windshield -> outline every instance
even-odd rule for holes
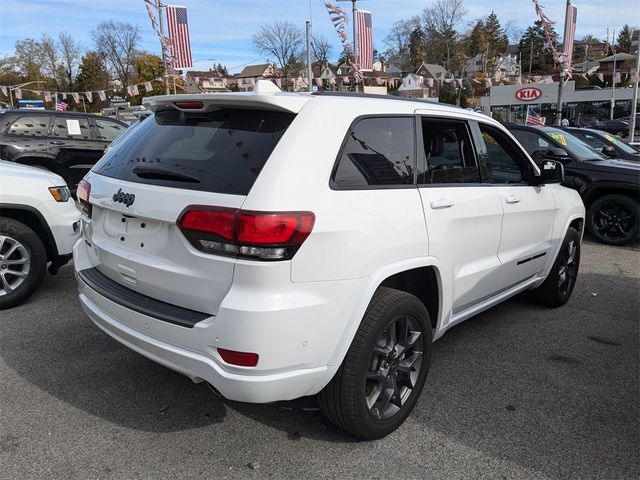
[[[598,160],[605,160],[605,157],[596,151],[581,140],[568,132],[553,128],[546,127],[543,131],[555,142],[557,146],[566,150],[579,160],[583,161]]]
[[[613,135],[604,132],[603,136],[608,142],[624,152],[630,154],[637,154],[637,151],[623,140]]]

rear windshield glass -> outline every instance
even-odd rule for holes
[[[220,193],[247,195],[269,156],[296,115],[290,113],[243,109],[221,109],[207,113],[190,113],[169,109],[160,111],[137,126],[135,131],[112,147],[93,168],[94,172],[110,177],[140,183]]]

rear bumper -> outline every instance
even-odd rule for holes
[[[83,281],[79,279],[80,301],[83,309],[90,319],[105,332],[124,345],[156,362],[185,375],[196,381],[201,379],[207,381],[217,388],[223,396],[231,400],[254,403],[263,403],[296,398],[315,393],[314,387],[333,375],[328,366],[322,367],[282,372],[268,375],[258,375],[242,374],[226,371],[217,358],[189,350],[152,337],[115,319],[112,315],[116,314],[121,318],[127,318],[128,322],[146,325],[157,320],[122,307],[91,290]],[[172,328],[184,328],[176,326]]]
[[[87,245],[81,239],[74,248],[74,262],[82,308],[93,322],[116,340],[143,355],[196,381],[201,379],[210,382],[224,397],[237,401],[260,403],[292,399],[317,393],[330,381],[340,365],[330,362],[345,332],[354,307],[355,293],[361,289],[365,279],[307,284],[288,283],[289,265],[283,262],[256,265],[237,261],[233,284],[214,315],[210,315],[189,327],[164,320],[134,305],[121,301],[123,297],[92,287],[83,271],[94,268]],[[257,367],[242,367],[225,363],[219,355],[217,348],[257,353],[259,358]]]

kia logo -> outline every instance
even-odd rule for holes
[[[527,87],[516,91],[515,95],[518,100],[525,101],[532,101],[537,99],[542,96],[542,92],[540,89],[533,87]]]
[[[122,203],[127,207],[131,206],[134,203],[135,199],[135,195],[122,192],[122,191],[121,187],[113,196],[112,198],[114,202],[117,202]]]

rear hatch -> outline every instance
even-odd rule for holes
[[[212,102],[174,102],[157,105],[155,114],[140,124],[133,133],[109,150],[86,178],[90,186],[90,220],[85,227],[85,236],[90,246],[95,269],[113,281],[143,295],[188,309],[215,315],[221,301],[229,290],[233,277],[235,257],[205,253],[195,248],[176,224],[187,207],[208,206],[240,208],[266,161],[295,116],[292,111],[278,111],[256,108],[240,108],[236,105],[216,105]]]

